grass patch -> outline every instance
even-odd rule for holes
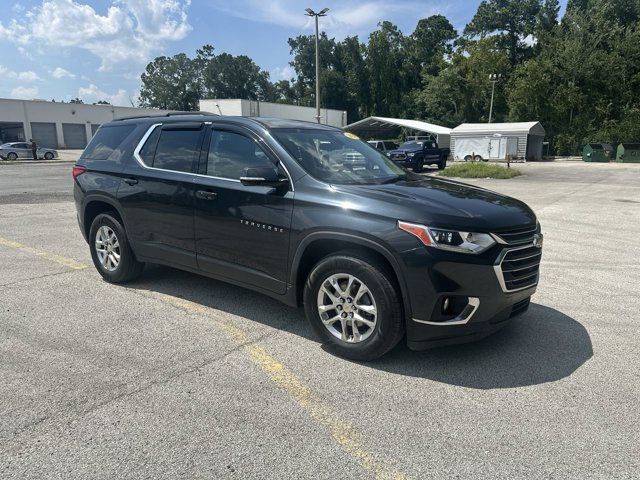
[[[512,178],[521,175],[521,172],[515,168],[508,168],[502,165],[480,162],[475,162],[471,163],[463,163],[454,165],[442,171],[438,175],[447,177],[468,178],[483,178],[506,179]]]

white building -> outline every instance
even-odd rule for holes
[[[166,113],[168,111],[144,108],[120,107],[109,105],[92,105],[68,103],[51,102],[39,100],[26,100],[0,99],[0,143],[15,141],[28,141],[33,138],[39,146],[54,148],[67,148],[80,149],[84,148],[99,126],[103,123],[119,118],[140,115],[149,115]]]
[[[480,157],[484,160],[504,160],[508,154],[514,159],[537,160],[542,159],[545,130],[539,122],[516,122],[514,123],[466,123],[458,126],[451,131],[451,152],[454,160],[470,160],[472,156]]]
[[[278,118],[316,122],[316,111],[315,107],[310,107],[286,104],[239,99],[201,99],[199,105],[200,110],[220,115],[233,116],[272,117]],[[321,111],[321,123],[337,127],[344,127],[347,123],[347,111],[322,108]]]

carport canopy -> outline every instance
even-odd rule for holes
[[[452,129],[418,120],[417,120],[371,116],[343,127],[345,131],[355,134],[366,140],[376,139],[377,140],[384,140],[397,137],[400,128],[405,128],[420,134],[430,134],[435,136],[440,147],[449,147],[451,130]]]

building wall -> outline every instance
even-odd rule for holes
[[[118,118],[140,115],[149,115],[166,113],[168,111],[144,108],[122,107],[107,105],[89,105],[42,101],[0,99],[0,122],[17,122],[22,124],[25,138],[27,141],[32,138],[31,122],[55,124],[57,145],[50,145],[55,148],[65,148],[65,142],[63,124],[81,124],[85,127],[87,141],[92,138],[95,128],[92,129],[92,125],[99,125]]]
[[[222,115],[239,116],[272,117],[295,120],[315,122],[316,109],[312,107],[239,99],[202,99],[199,106],[200,110]],[[337,127],[342,127],[347,125],[347,116],[346,111],[331,109],[321,109],[321,123]]]

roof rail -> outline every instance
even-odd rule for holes
[[[120,121],[136,119],[149,118],[171,117],[174,116],[192,116],[196,115],[207,116],[220,116],[214,113],[202,111],[198,111],[196,112],[169,112],[165,114],[138,115],[134,116],[123,117],[114,119],[114,121]]]

